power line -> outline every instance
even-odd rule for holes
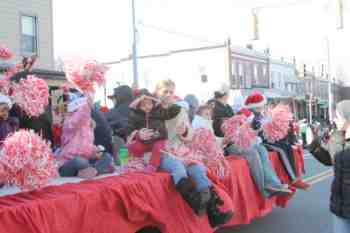
[[[225,44],[216,44],[214,45],[202,47],[199,47],[184,49],[171,50],[163,53],[151,54],[139,56],[138,55],[137,59],[146,59],[153,58],[166,57],[170,56],[174,54],[184,53],[193,52],[197,52],[207,50],[211,50],[215,49],[224,48],[228,45]],[[132,59],[131,54],[130,56],[120,59],[116,61],[107,62],[103,62],[104,65],[109,65],[120,64],[131,60]]]
[[[207,43],[214,44],[219,42],[217,42],[211,41],[206,38],[201,37],[193,35],[186,33],[180,32],[173,30],[167,29],[159,26],[151,25],[146,24],[141,21],[138,23],[145,28],[161,32],[169,34],[174,35],[181,37],[186,38],[197,41],[205,43]]]
[[[267,8],[271,9],[276,8],[282,8],[294,6],[304,4],[310,3],[314,1],[315,0],[296,0],[298,1],[294,1],[285,3],[278,3],[268,4],[252,8],[256,11],[260,11],[259,10]]]

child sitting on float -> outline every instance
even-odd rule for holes
[[[256,147],[259,151],[260,154],[268,154],[266,146],[271,149],[278,152],[279,155],[289,177],[292,181],[292,187],[300,189],[306,189],[310,186],[302,181],[301,177],[297,177],[295,171],[294,156],[291,145],[288,145],[288,143],[282,143],[283,139],[273,143],[269,142],[264,135],[262,128],[263,122],[268,120],[263,114],[265,106],[267,102],[264,96],[257,92],[247,97],[245,101],[245,106],[253,113],[252,128],[258,132],[259,138],[259,143]],[[289,120],[286,131],[288,131],[290,124]],[[285,136],[287,138],[287,132]]]
[[[58,154],[58,158],[62,164],[59,169],[60,175],[64,177],[72,177],[77,176],[81,178],[91,178],[101,174],[111,173],[114,171],[113,164],[113,160],[111,155],[107,153],[104,153],[104,148],[100,146],[96,147],[94,143],[93,125],[91,117],[91,109],[93,101],[91,97],[85,97],[78,94],[72,94],[71,92],[62,130],[61,145],[62,145]]]
[[[169,136],[164,154],[161,161],[161,169],[170,173],[178,191],[184,199],[198,216],[200,216],[206,213],[211,226],[214,227],[227,223],[233,216],[233,211],[228,211],[224,212],[219,209],[223,202],[216,192],[207,176],[207,167],[211,162],[215,162],[215,166],[220,167],[219,163],[225,162],[223,154],[216,142],[214,134],[209,130],[204,128],[200,128],[193,130],[189,121],[188,110],[181,101],[179,105],[184,107],[178,116],[172,120],[167,122],[168,132]]]
[[[147,152],[151,152],[151,155],[149,163],[146,169],[150,172],[155,171],[158,169],[161,163],[161,152],[164,148],[167,137],[167,130],[165,125],[165,121],[176,117],[181,108],[176,105],[171,105],[167,108],[162,107],[157,99],[152,96],[147,90],[140,94],[141,95],[131,103],[128,121],[128,130],[129,140],[127,147],[129,152],[132,156],[139,157],[143,156]]]
[[[0,145],[1,145],[8,135],[9,135],[15,132],[19,127],[19,122],[17,118],[13,117],[9,117],[9,112],[12,107],[12,102],[10,98],[8,96],[0,94]]]

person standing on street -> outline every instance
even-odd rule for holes
[[[330,209],[333,215],[333,225],[334,233],[350,233],[350,100],[345,100],[337,104],[336,111],[336,117],[335,122],[337,126],[337,130],[334,130],[327,142],[322,141],[320,137],[316,137],[309,147],[313,156],[325,165],[334,165],[334,177],[331,190]]]

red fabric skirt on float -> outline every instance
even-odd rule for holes
[[[156,226],[164,233],[211,233],[215,231],[209,225],[206,216],[200,218],[194,215],[191,210],[176,191],[168,174],[162,173],[150,174],[134,173],[129,174],[86,181],[75,184],[66,184],[58,186],[50,186],[40,190],[0,197],[0,233],[118,233],[133,233],[146,226]],[[247,162],[243,159],[229,156],[228,160],[231,170],[230,175],[222,181],[210,173],[209,176],[219,194],[225,201],[224,209],[234,209],[235,215],[228,225],[248,224],[252,220],[270,213],[274,206],[285,207],[292,196],[273,198],[266,200],[259,194],[250,175]],[[288,177],[275,153],[269,153],[272,164],[281,180],[285,183],[290,183]],[[296,166],[300,175],[304,169],[303,150],[295,147]]]

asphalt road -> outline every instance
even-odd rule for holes
[[[217,232],[218,233],[332,233],[332,228],[331,215],[329,211],[329,206],[330,186],[332,177],[326,177],[328,178],[316,180],[308,192],[298,191],[293,199],[291,200],[286,208],[275,208],[272,213],[265,217],[254,221],[248,225],[244,225],[228,229],[224,229]],[[317,162],[310,154],[306,153],[305,158],[306,175],[303,177],[305,178],[317,175],[330,169],[329,167],[325,167]]]

